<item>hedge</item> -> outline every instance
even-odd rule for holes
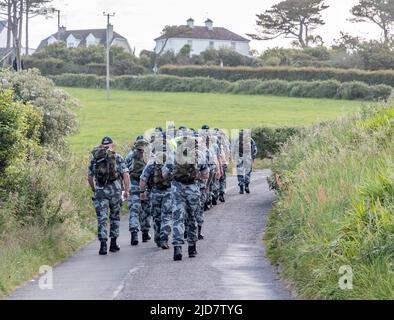
[[[252,130],[252,136],[257,145],[258,153],[258,157],[262,159],[267,158],[272,158],[272,156],[279,152],[280,148],[283,144],[289,140],[289,138],[295,135],[299,135],[303,128],[301,127],[280,127],[276,128],[264,127],[260,127]]]
[[[247,67],[226,67],[222,68],[217,66],[176,66],[168,65],[160,68],[161,74],[185,77],[210,77],[215,79],[231,81],[231,82],[250,79],[269,80],[277,79],[289,81],[335,80],[342,82],[357,81],[364,82],[370,85],[385,84],[394,87],[394,70],[372,71],[353,69],[325,68],[321,68],[305,67],[301,68],[287,67],[261,67],[257,68]]]
[[[263,81],[259,80],[244,80],[233,82],[200,77],[188,78],[172,76],[118,76],[111,79],[111,88],[138,91],[186,92],[247,94],[245,95],[268,95],[301,97],[320,98],[343,99],[378,100],[387,100],[391,94],[392,88],[386,85],[370,86],[360,82],[354,82],[342,83],[333,80],[323,81],[295,81],[291,82],[280,80]],[[105,85],[105,78],[99,76],[83,74],[79,75],[73,74],[65,74],[57,76],[50,76],[58,86],[94,88],[103,88]]]

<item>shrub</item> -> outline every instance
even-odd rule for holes
[[[357,91],[362,90],[355,85],[345,86],[341,92],[337,92],[342,84],[334,80],[322,81],[297,81],[291,82],[280,80],[260,81],[262,80],[242,80],[235,82],[231,82],[209,78],[199,77],[194,77],[190,78],[164,75],[156,76],[151,75],[147,76],[125,76],[113,77],[112,82],[112,88],[141,91],[185,92],[209,92],[260,95],[293,96],[297,97],[355,99],[372,100],[387,99],[391,93],[391,87],[383,85],[379,86],[369,86],[364,84],[362,95]],[[65,74],[58,76],[51,76],[57,85],[64,86],[94,88],[104,87],[104,78],[91,75],[81,75]]]
[[[44,117],[40,137],[40,144],[51,144],[53,148],[58,147],[62,147],[65,145],[64,138],[70,134],[75,132],[77,128],[76,119],[72,109],[78,105],[76,101],[69,96],[66,92],[55,87],[54,83],[50,80],[41,76],[37,69],[19,72],[4,71],[0,71],[0,90],[12,89],[14,93],[14,100],[23,102],[24,103],[28,102],[42,113]]]
[[[374,106],[354,115],[304,129],[301,133],[290,138],[281,148],[280,153],[273,161],[273,175],[270,179],[272,186],[277,190],[278,199],[269,218],[265,236],[268,256],[276,263],[280,264],[283,276],[290,281],[301,298],[318,299],[391,299],[394,280],[392,273],[394,217],[394,178],[393,174],[394,158],[394,107]],[[342,290],[338,284],[340,266],[351,266],[357,284],[350,290]]]
[[[277,128],[263,127],[253,129],[252,136],[257,145],[258,153],[259,158],[263,159],[266,158],[271,158],[279,151],[281,146],[292,136],[297,135],[301,132],[302,128],[298,127],[283,127]]]
[[[91,74],[64,74],[56,76],[51,76],[47,77],[55,82],[57,86],[70,87],[94,88],[103,88],[105,85],[105,79],[106,78]]]
[[[43,75],[56,75],[61,74],[65,72],[65,65],[64,61],[57,58],[38,59],[33,57],[25,57],[23,60],[23,65],[25,69],[31,69],[36,68],[40,70]]]
[[[221,80],[234,81],[251,79],[270,80],[277,79],[289,81],[301,81],[324,80],[336,80],[340,82],[348,82],[354,80],[364,82],[371,85],[385,84],[394,87],[394,70],[376,71],[370,71],[351,69],[320,68],[306,67],[301,68],[283,67],[261,67],[257,68],[243,67],[238,67],[234,68],[230,67],[204,66],[176,66],[168,65],[160,68],[160,73],[162,74],[186,77],[209,77]]]

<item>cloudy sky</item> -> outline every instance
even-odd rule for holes
[[[255,15],[268,9],[279,0],[185,0],[54,0],[53,5],[61,10],[61,24],[70,29],[106,28],[106,21],[102,11],[115,12],[116,16],[112,20],[115,30],[129,40],[131,46],[136,48],[137,53],[143,49],[154,49],[153,39],[159,35],[164,26],[185,24],[187,18],[192,17],[197,25],[203,25],[207,17],[211,18],[216,26],[225,27],[243,36],[248,33],[256,32]],[[325,0],[331,7],[324,12],[324,17],[326,25],[318,29],[315,33],[322,35],[326,44],[331,44],[333,39],[337,38],[341,30],[367,38],[376,38],[380,36],[380,32],[375,26],[368,24],[354,24],[347,21],[350,16],[349,10],[358,0]],[[57,31],[57,20],[38,17],[31,20],[31,45],[34,49],[42,39]],[[289,44],[289,40],[280,39],[272,41],[251,41],[251,47],[260,51],[267,47]]]

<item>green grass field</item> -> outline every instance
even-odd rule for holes
[[[143,134],[146,130],[159,126],[165,127],[166,121],[174,121],[176,126],[184,125],[195,128],[200,128],[202,124],[208,124],[212,127],[216,127],[228,129],[245,128],[251,128],[259,126],[297,126],[313,124],[323,120],[333,119],[340,115],[355,111],[360,108],[363,102],[321,99],[311,99],[265,96],[255,96],[220,94],[144,92],[132,92],[115,90],[111,92],[111,100],[106,100],[104,91],[93,89],[66,88],[64,89],[81,102],[81,107],[77,112],[80,125],[80,133],[69,138],[72,149],[78,154],[87,152],[98,143],[103,136],[110,135],[119,145],[132,141],[138,134]]]

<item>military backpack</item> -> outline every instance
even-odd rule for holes
[[[112,151],[107,148],[99,146],[93,149],[92,154],[94,162],[94,173],[96,180],[99,185],[105,185],[109,183],[113,182],[119,178],[119,175],[117,170],[116,157],[116,153]]]
[[[176,181],[187,184],[190,184],[195,182],[198,176],[198,172],[197,165],[195,164],[189,164],[187,163],[183,164],[175,163],[174,171],[173,176]]]
[[[135,178],[133,179],[139,180],[142,173],[147,163],[147,161],[145,153],[146,142],[142,141],[137,141],[133,148],[132,166],[129,169],[130,177]]]
[[[162,169],[164,165],[163,164],[155,163],[154,167],[153,182],[154,186],[159,189],[162,190],[169,188],[171,185],[170,179],[166,178],[163,178]],[[166,156],[165,153],[160,153],[156,156],[158,157],[162,156],[163,158],[163,162],[164,164],[166,160]]]

